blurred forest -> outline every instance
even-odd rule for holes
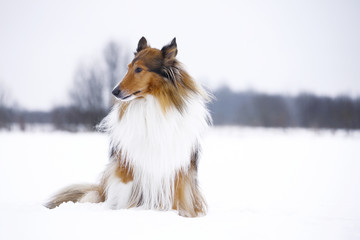
[[[292,96],[273,94],[268,94],[250,91],[238,92],[233,92],[228,88],[224,87],[214,92],[216,99],[210,106],[215,125],[236,125],[261,127],[275,127],[286,128],[290,127],[313,128],[344,129],[350,130],[360,128],[360,98],[352,98],[345,96],[339,96],[334,98],[323,96],[319,96],[309,93],[303,93],[296,96]]]
[[[215,98],[209,105],[214,125],[235,125],[257,127],[293,128],[294,127],[320,129],[344,129],[349,130],[360,129],[360,97],[356,98],[345,96],[331,97],[319,96],[309,93],[305,93],[293,96],[274,94],[268,94],[252,91],[235,92],[227,87],[223,87],[212,92]],[[15,129],[26,130],[35,126],[47,126],[51,129],[71,131],[94,131],[96,125],[109,111],[113,103],[111,90],[124,75],[131,57],[130,53],[122,48],[120,44],[113,42],[109,42],[104,49],[101,60],[103,64],[96,64],[88,66],[80,65],[74,76],[72,88],[68,91],[69,104],[55,107],[50,111],[46,112],[40,111],[27,111],[11,103],[5,87],[0,85],[0,129],[11,130]]]

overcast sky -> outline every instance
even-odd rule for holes
[[[193,0],[169,1],[104,1],[78,1],[0,0],[0,85],[7,89],[10,97],[25,108],[46,110],[55,105],[65,103],[68,91],[71,87],[75,71],[81,63],[89,63],[98,64],[105,45],[111,40],[118,41],[131,52],[135,50],[137,43],[141,36],[145,36],[153,47],[160,48],[176,36],[179,50],[178,57],[195,79],[212,88],[226,84],[237,90],[251,89],[273,93],[287,93],[294,94],[305,91],[328,95],[349,94],[353,96],[360,96],[360,1],[334,0],[320,1],[316,0],[294,1],[288,0],[262,1],[256,0],[240,1],[197,1]]]

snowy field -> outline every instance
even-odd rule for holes
[[[85,133],[77,134],[58,132],[0,132],[0,239],[34,239],[38,240],[61,239],[274,239],[314,239],[318,240],[325,239],[360,239],[360,132],[347,133],[342,131],[332,132],[328,131],[286,130],[237,128],[213,128],[205,138],[203,153],[199,168],[199,178],[202,189],[209,205],[208,216],[192,219],[180,217],[174,212],[160,212],[135,209],[125,210],[108,210],[101,204],[80,204],[66,203],[53,210],[49,210],[42,206],[48,197],[61,187],[73,183],[96,182],[107,161],[108,141],[106,136],[98,133]]]

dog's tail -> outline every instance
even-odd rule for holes
[[[86,202],[97,203],[105,201],[104,196],[104,191],[102,187],[98,185],[88,184],[78,184],[76,185],[72,185],[65,188],[61,190],[50,199],[44,206],[48,208],[52,209],[58,206],[62,203],[71,201],[72,202]]]

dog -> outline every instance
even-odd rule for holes
[[[98,128],[108,134],[110,138],[110,161],[102,175],[100,183],[96,185],[72,185],[55,194],[46,205],[49,208],[55,208],[65,201],[98,203],[103,202],[112,209],[119,209],[136,207],[145,209],[168,210],[176,210],[180,216],[189,217],[204,216],[207,211],[207,205],[198,185],[197,175],[201,146],[202,135],[211,123],[211,117],[206,105],[211,99],[210,95],[199,85],[195,82],[176,58],[178,52],[176,38],[160,50],[149,46],[146,39],[142,37],[139,41],[134,58],[128,66],[128,72],[120,83],[113,89],[112,94],[116,97],[114,105],[110,113],[99,123]]]

